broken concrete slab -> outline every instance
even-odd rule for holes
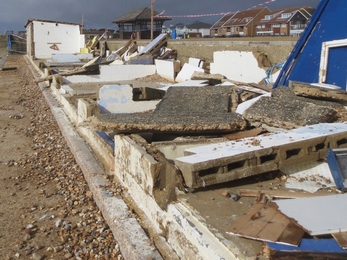
[[[162,60],[156,59],[155,61],[156,71],[161,77],[174,81],[178,72],[179,72],[180,68],[180,62],[178,61],[174,61]]]
[[[236,113],[242,114],[256,102],[261,98],[264,97],[271,97],[271,93],[267,93],[249,100],[244,102],[243,102],[237,106]]]
[[[188,64],[198,67],[202,68],[203,70],[204,66],[203,68],[204,64],[204,61],[200,59],[190,57],[188,60]]]
[[[213,117],[215,114],[230,113],[231,109],[231,94],[235,88],[227,86],[223,87],[206,86],[204,87],[189,87],[169,88],[164,97],[160,102],[154,112],[155,114],[172,115],[177,116],[181,115],[183,117],[189,115],[204,115],[208,118]],[[212,114],[209,117],[208,114]]]
[[[314,125],[300,128],[289,131],[263,135],[253,138],[247,138],[237,141],[231,141],[199,146],[184,150],[187,156],[176,158],[175,163],[180,169],[184,177],[187,186],[193,188],[202,187],[247,177],[266,172],[277,170],[281,167],[294,164],[324,159],[329,146],[334,147],[347,146],[347,141],[345,136],[347,133],[347,124],[343,123],[327,124],[322,124]]]
[[[265,61],[264,54],[240,51],[222,51],[218,52],[214,52],[213,57],[213,63],[210,64],[210,74],[221,74],[229,79],[245,83],[258,83],[264,79],[266,74],[266,70],[264,68],[271,64]]]
[[[230,112],[230,107],[231,103],[230,96],[235,87],[216,87],[209,86],[205,87],[191,87],[169,88],[162,100],[158,104],[153,113],[106,115],[99,115],[92,119],[91,125],[100,131],[113,132],[137,132],[142,131],[180,133],[224,133],[244,130],[247,126],[246,122],[240,115]],[[206,96],[210,97],[206,100]]]
[[[178,82],[182,82],[188,80],[190,80],[195,71],[200,72],[204,72],[204,70],[196,66],[187,63],[185,64],[184,64],[181,70],[178,74],[175,81]]]
[[[208,80],[209,85],[214,85],[221,84],[222,82],[225,78],[223,75],[219,74],[208,74],[203,72],[199,72],[195,71],[191,77],[192,80]]]
[[[209,134],[226,133],[245,129],[246,123],[242,117],[236,114],[232,113],[215,114],[208,117],[208,115],[186,115],[188,116],[179,115],[167,117],[161,117],[156,114],[150,113],[141,113],[137,114],[102,114],[92,118],[89,122],[84,123],[99,131],[119,133],[155,132],[154,133],[164,132],[167,133],[196,134]]]
[[[259,100],[252,104],[242,115],[252,124],[257,126],[260,124],[264,123],[271,126],[288,129],[292,129],[301,126],[310,125],[327,122],[334,122],[337,118],[337,111],[331,108],[306,102],[306,100],[294,98],[297,96],[285,87],[281,87],[274,90],[271,97],[266,97],[262,96]]]
[[[144,112],[154,110],[156,106],[160,100],[150,101],[151,100],[145,101],[135,101],[133,97],[133,87],[129,85],[119,85],[113,84],[115,85],[106,85],[102,86],[99,90],[98,100],[98,104],[100,111],[100,113],[104,114],[117,113],[133,113]]]
[[[318,99],[322,100],[326,100],[339,102],[343,102],[347,101],[347,93],[345,90],[339,89],[334,89],[315,86],[311,85],[313,84],[299,82],[291,81],[290,80],[289,87],[295,94],[300,96]]]

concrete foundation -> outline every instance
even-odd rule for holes
[[[165,135],[160,139],[159,134],[145,135],[149,133],[133,134],[115,134],[113,138],[114,148],[93,129],[80,123],[98,114],[96,92],[87,94],[92,96],[79,96],[75,89],[64,94],[59,91],[59,82],[50,86],[50,90],[63,107],[59,111],[60,115],[67,114],[69,119],[60,124],[63,129],[69,120],[72,124],[68,129],[69,145],[75,146],[72,139],[76,138],[79,145],[87,144],[93,151],[93,155],[83,156],[85,149],[72,149],[82,167],[83,172],[89,172],[88,180],[102,212],[114,233],[125,259],[142,259],[146,258],[165,259],[256,259],[261,249],[261,243],[254,244],[250,241],[236,241],[225,233],[227,227],[237,213],[229,213],[239,204],[230,204],[230,198],[218,202],[218,195],[204,197],[201,202],[206,203],[209,213],[203,217],[197,207],[191,206],[190,202],[196,194],[189,197],[184,195],[182,182],[189,183],[188,187],[198,187],[207,192],[214,192],[203,187],[215,183],[221,183],[236,177],[247,176],[277,168],[279,164],[283,165],[308,160],[315,160],[322,157],[327,147],[347,147],[346,124],[328,126],[321,131],[305,131],[295,134],[281,133],[288,138],[281,143],[269,137],[266,144],[261,139],[255,138],[233,143],[222,137],[185,136]],[[126,191],[123,198],[109,198],[102,187],[111,185],[106,178],[102,178],[99,173],[103,171],[120,183]],[[210,106],[213,117],[222,106],[229,111],[230,105],[229,97],[221,101],[220,96],[216,95],[219,106],[212,106],[209,100],[202,100],[197,95],[195,101],[190,98],[192,105]],[[217,215],[215,222],[220,222],[221,229],[211,225],[211,218],[220,206],[222,212],[227,212],[228,216]],[[142,229],[138,230],[139,224],[134,218],[127,219],[127,207],[136,212],[146,233]],[[102,163],[105,167],[92,167],[88,164],[97,158],[98,163]],[[250,206],[242,201],[243,211],[238,212],[241,216]],[[175,112],[173,104],[168,104],[167,111]],[[183,160],[196,156],[200,161],[185,161]],[[245,127],[245,122],[240,120],[237,128]],[[188,92],[197,93],[193,86]],[[197,111],[201,110],[198,106],[194,106]],[[180,103],[175,106],[181,109]],[[208,160],[212,155],[213,161]],[[231,154],[234,149],[237,153]],[[212,130],[211,135],[216,133]]]

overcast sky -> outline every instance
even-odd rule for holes
[[[0,0],[0,35],[9,30],[17,31],[21,31],[25,30],[24,26],[29,18],[58,21],[63,22],[82,23],[82,15],[84,15],[84,23],[87,29],[94,29],[104,28],[115,29],[119,28],[111,22],[129,11],[151,6],[151,0]],[[191,15],[216,14],[241,10],[245,10],[259,4],[266,2],[268,0],[155,0],[155,10],[159,12],[165,11],[164,15],[171,16]],[[278,0],[266,5],[271,11],[285,7],[296,7],[306,5],[316,8],[320,0]],[[222,16],[206,16],[197,18],[175,18],[171,21],[166,22],[165,25],[175,24],[181,22],[188,24],[198,21],[212,24]],[[259,6],[264,7],[265,5]]]

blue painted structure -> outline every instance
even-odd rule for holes
[[[176,34],[176,29],[173,29],[171,33],[171,39],[176,39],[177,33]]]
[[[347,149],[335,149],[329,148],[328,153],[326,157],[331,173],[335,182],[336,186],[339,190],[346,191],[347,189],[347,174],[346,170],[347,156]]]
[[[306,252],[327,253],[331,253],[332,255],[335,253],[341,254],[345,257],[341,258],[344,259],[347,255],[347,250],[343,249],[335,240],[336,239],[313,239],[303,238],[299,246],[283,245],[275,243],[269,242],[267,242],[267,244],[272,250],[279,251],[283,251],[287,252],[294,251]]]
[[[347,22],[347,0],[321,0],[307,27],[294,47],[273,87],[288,86],[290,80],[309,83],[319,83],[320,56],[323,42],[336,40],[347,39],[347,30],[343,29]],[[329,52],[329,57],[327,71],[326,84],[331,84],[346,89],[347,63],[347,46],[332,48]]]

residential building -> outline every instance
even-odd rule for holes
[[[211,31],[211,35],[216,36],[222,37],[245,36],[251,36],[251,37],[256,35],[256,24],[266,15],[272,12],[266,7],[264,8],[260,8],[243,11],[239,11],[229,15],[223,17],[212,26]]]
[[[303,31],[307,25],[314,11],[314,9],[305,5],[304,7],[288,8],[274,11],[269,14],[265,15],[256,25],[257,36],[263,35],[292,36],[299,36]]]
[[[188,35],[189,33],[190,37],[203,37],[207,35],[210,35],[210,29],[212,25],[207,23],[197,21],[191,24],[186,26],[188,30]]]
[[[136,10],[132,11],[120,17],[112,22],[117,24],[119,28],[119,39],[130,39],[132,36],[136,39],[151,39],[151,8],[145,7],[147,8],[143,8]],[[159,14],[159,13],[155,11],[154,12],[153,36],[156,37],[161,33],[164,21],[171,20],[170,17],[155,16]]]

